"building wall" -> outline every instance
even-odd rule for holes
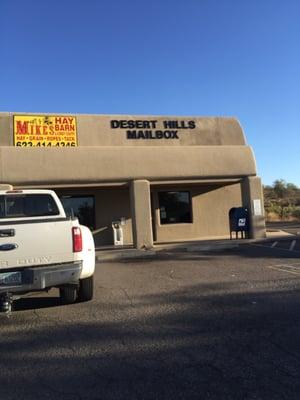
[[[9,183],[16,186],[25,184],[30,185],[56,185],[114,183],[127,183],[133,180],[149,180],[202,179],[243,177],[256,175],[256,168],[254,156],[251,147],[247,146],[242,128],[236,118],[210,118],[188,117],[97,115],[56,116],[25,115],[18,113],[0,113],[0,183]],[[77,121],[77,147],[31,147],[26,140],[35,137],[51,137],[50,127],[61,126],[63,136],[68,125],[60,124],[56,125],[56,120],[68,120]],[[16,132],[27,132],[26,134],[16,133],[16,137],[27,137],[24,143],[28,146],[14,146],[14,117],[19,118],[16,122]],[[134,132],[143,134],[139,139],[130,139],[128,132]],[[41,136],[33,132],[43,132],[45,128],[46,134]],[[50,126],[48,117],[54,118]],[[27,117],[32,122],[24,122]],[[71,129],[76,129],[74,123]],[[168,124],[174,128],[167,128]],[[146,129],[148,125],[153,129]]]
[[[101,146],[143,146],[148,145],[155,146],[229,146],[233,145],[242,146],[246,144],[244,133],[237,119],[229,117],[207,117],[153,116],[113,115],[88,115],[78,114],[71,116],[76,117],[77,127],[78,146],[90,146],[94,147]],[[127,130],[150,130],[145,128],[136,128],[132,129],[126,128],[126,121],[137,121],[141,124],[145,121],[150,123],[156,121],[156,126],[150,129],[154,133],[158,130],[171,130],[177,132],[178,139],[165,139],[167,138],[144,140],[131,140],[127,138]],[[13,125],[13,117],[17,115],[34,115],[38,117],[40,114],[26,113],[0,113],[0,146],[14,146]],[[178,127],[168,129],[164,127],[164,122],[176,122]],[[195,121],[195,127],[190,130],[187,126],[189,121]],[[112,128],[112,121],[118,121],[118,128]],[[50,115],[54,114],[43,114],[43,116]],[[58,117],[62,114],[57,114]]]
[[[233,207],[242,207],[241,183],[236,183],[224,186],[216,185],[186,186],[162,187],[157,187],[153,189],[155,206],[156,236],[158,242],[163,242],[187,240],[196,240],[201,238],[221,236],[229,236],[229,220],[228,216],[229,210]],[[168,191],[171,190],[185,190],[190,191],[192,203],[193,223],[173,224],[161,225],[160,222],[158,202],[158,191]]]
[[[236,178],[256,175],[256,167],[252,149],[247,146],[213,146],[157,147],[148,146],[138,147],[78,147],[73,149],[0,147],[0,183],[10,183],[16,186],[21,185],[25,182],[29,185],[38,185],[85,184],[118,182],[123,183],[137,179],[158,180],[226,178]]]
[[[120,220],[121,218],[125,218],[125,225],[122,226],[124,237],[124,245],[132,244],[132,225],[130,211],[130,207],[129,188],[125,188],[123,189],[103,189],[97,190],[96,199],[96,231],[94,234],[94,239],[97,246],[109,244],[113,244],[113,231],[111,225],[112,221]]]

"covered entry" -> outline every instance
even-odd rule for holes
[[[126,186],[121,188],[117,187],[104,187],[78,188],[74,189],[68,188],[60,188],[55,190],[61,199],[66,211],[69,215],[73,214],[79,218],[81,224],[88,226],[92,230],[96,246],[109,246],[113,245],[113,232],[112,225],[113,221],[122,221],[122,227],[124,235],[124,245],[132,245],[132,233],[130,207],[129,188]]]

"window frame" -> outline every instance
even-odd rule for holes
[[[193,207],[191,191],[189,190],[176,190],[169,189],[171,190],[161,190],[157,191],[158,210],[159,218],[159,226],[166,226],[173,225],[171,226],[177,225],[181,226],[184,225],[189,225],[193,224]],[[190,221],[188,222],[177,222],[179,221],[173,222],[162,222],[161,214],[160,195],[162,193],[175,193],[187,193],[188,195],[188,201],[190,213]]]

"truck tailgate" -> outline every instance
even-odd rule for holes
[[[41,220],[24,222],[20,223],[12,221],[11,223],[0,224],[0,266],[2,269],[6,268],[23,267],[37,265],[61,263],[74,261],[76,256],[73,252],[72,229],[74,225],[74,221],[66,219],[50,221],[49,219],[45,221]]]

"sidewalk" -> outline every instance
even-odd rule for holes
[[[250,243],[266,241],[278,238],[285,238],[293,235],[281,230],[271,230],[267,232],[267,237],[264,239],[233,239],[231,240],[227,237],[222,239],[218,238],[212,239],[187,242],[169,243],[157,244],[151,249],[139,250],[129,246],[124,247],[112,246],[108,246],[101,248],[96,251],[96,261],[102,262],[105,261],[114,261],[128,259],[137,259],[152,258],[161,254],[168,253],[174,253],[208,251],[219,251],[236,248],[242,245]]]

